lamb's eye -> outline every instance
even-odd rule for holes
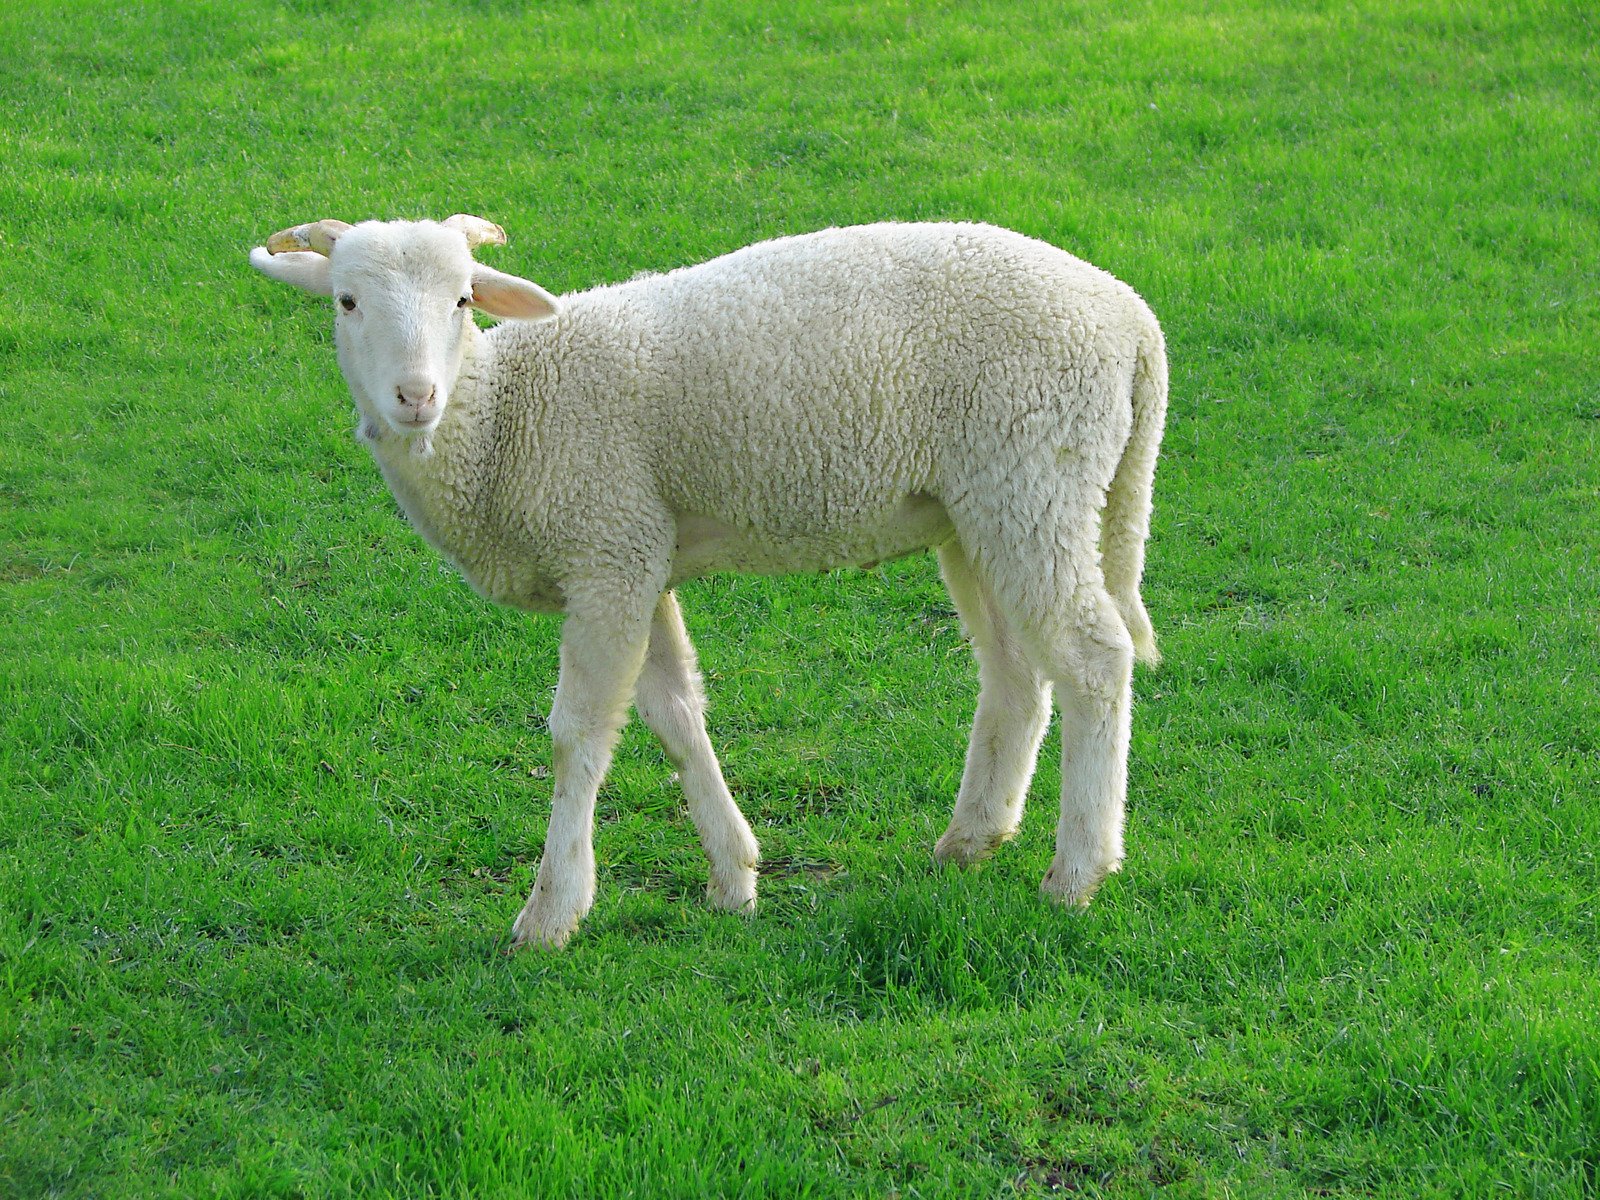
[[[463,296],[458,301],[457,309],[466,309],[471,303],[471,296]]]
[[[345,312],[353,312],[356,307],[356,302],[354,296],[347,294],[343,294],[339,296],[338,301]]]

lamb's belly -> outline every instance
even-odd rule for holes
[[[812,530],[787,530],[780,533],[738,526],[701,514],[679,514],[678,539],[672,584],[707,574],[728,571],[769,574],[822,571],[845,566],[865,566],[924,550],[948,540],[953,531],[944,507],[927,495],[914,494],[895,506],[848,525]]]

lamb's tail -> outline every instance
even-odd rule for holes
[[[1154,666],[1159,661],[1154,632],[1139,592],[1152,504],[1152,483],[1165,421],[1168,387],[1168,371],[1163,338],[1154,324],[1138,349],[1132,391],[1132,423],[1130,435],[1110,486],[1102,516],[1101,537],[1102,568],[1106,585],[1131,635],[1137,660]]]

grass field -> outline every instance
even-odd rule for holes
[[[242,3],[13,3],[0,21],[0,931],[0,1196],[293,1196],[1552,1196],[1600,1196],[1600,523],[1600,19],[1586,3],[789,5]],[[708,677],[713,741],[766,854],[762,912],[750,923],[704,909],[704,863],[659,749],[630,728],[600,803],[600,902],[564,955],[500,954],[542,847],[557,624],[490,608],[406,529],[352,428],[325,309],[248,271],[244,254],[275,228],[319,217],[441,216],[459,210],[500,220],[513,238],[491,261],[561,292],[698,260],[763,237],[873,219],[980,218],[1057,242],[1135,285],[1166,325],[1174,387],[1145,592],[1167,661],[1137,678],[1127,867],[1080,918],[1041,903],[1058,772],[1047,748],[1022,837],[976,874],[939,873],[929,858],[958,783],[976,676],[930,558],[826,577],[704,580],[682,594]]]

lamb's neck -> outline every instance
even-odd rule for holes
[[[486,495],[492,484],[492,451],[497,417],[487,382],[492,372],[494,350],[488,339],[474,327],[469,333],[461,368],[452,386],[442,419],[424,443],[383,428],[368,443],[391,491],[415,528],[431,545],[468,573],[480,535]]]

